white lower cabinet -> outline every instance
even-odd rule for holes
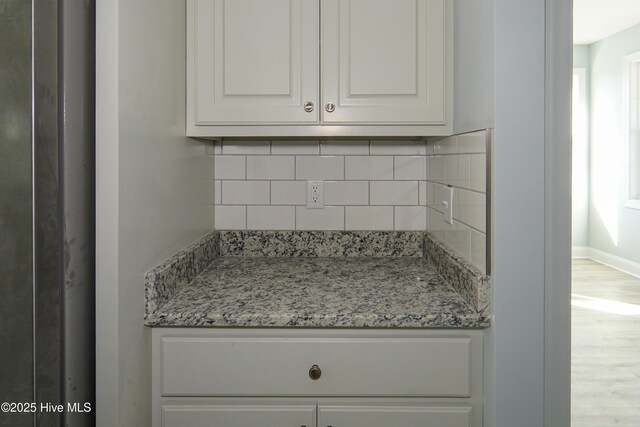
[[[247,329],[153,328],[152,371],[153,425],[159,427],[250,427],[313,427],[482,427],[482,330],[395,330]]]
[[[356,405],[290,404],[248,404],[236,403],[201,405],[165,405],[162,409],[162,427],[168,427],[295,427],[416,427],[468,427],[472,423],[472,406],[434,406],[406,405],[390,405],[372,401],[369,405],[363,404]]]
[[[287,426],[296,427],[316,427],[316,405],[256,404],[229,404],[214,405],[167,405],[162,407],[162,427],[283,427]]]
[[[318,426],[323,427],[390,427],[394,426],[403,427],[466,427],[471,425],[472,407],[404,406],[383,406],[374,402],[371,406],[318,406]]]

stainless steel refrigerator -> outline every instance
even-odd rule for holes
[[[95,217],[94,99],[95,73],[95,8],[92,0],[0,0],[0,402],[3,406],[0,416],[0,426],[91,426],[95,424],[95,312],[94,289],[95,253],[94,245]],[[46,410],[46,404],[64,405],[63,411]],[[78,406],[70,408],[69,403],[89,403],[81,413]],[[5,403],[24,404],[7,407]]]

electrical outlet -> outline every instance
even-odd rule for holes
[[[324,209],[324,181],[307,181],[307,202],[306,207],[309,209]]]

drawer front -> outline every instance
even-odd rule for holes
[[[316,405],[184,405],[165,405],[162,409],[162,427],[209,427],[213,426],[230,427],[246,427],[250,426],[271,427],[281,427],[285,426],[298,427],[302,426],[309,427],[316,427]]]
[[[414,427],[470,427],[472,408],[468,406],[464,407],[454,407],[390,406],[318,406],[318,425],[322,427],[330,426],[337,427],[343,426],[354,427],[387,427],[391,426]]]
[[[360,339],[232,338],[166,337],[162,339],[162,395],[167,396],[435,396],[468,397],[470,393],[470,381],[471,339],[466,337],[452,338]],[[319,379],[311,379],[310,370],[316,364],[321,372]]]

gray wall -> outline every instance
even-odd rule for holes
[[[636,263],[640,263],[640,210],[625,207],[622,197],[624,180],[623,165],[626,160],[625,149],[626,132],[624,128],[623,72],[623,56],[640,51],[640,24],[630,28],[591,45],[590,50],[591,83],[590,92],[591,105],[590,118],[590,159],[589,246],[594,248]]]
[[[493,234],[493,326],[485,333],[485,346],[493,358],[489,361],[485,377],[492,387],[486,395],[487,425],[499,427],[538,427],[544,425],[544,361],[545,226],[545,2],[530,0],[495,0],[495,130],[493,144],[492,226]]]
[[[494,126],[494,96],[495,66],[494,41],[494,0],[456,0],[454,4],[454,113],[453,134],[457,134],[490,128]]]
[[[185,1],[167,0],[97,2],[97,120],[96,124],[97,214],[97,308],[97,418],[97,426],[150,426],[150,359],[150,328],[143,325],[144,291],[143,279],[145,272],[213,228],[213,206],[209,206],[206,181],[213,178],[213,157],[206,154],[207,144],[185,137]]]
[[[0,402],[20,401],[27,402],[33,401],[33,360],[32,315],[33,286],[32,267],[32,237],[31,122],[31,3],[19,0],[8,0],[0,3],[0,236],[0,365]],[[34,425],[31,414],[0,414],[0,426],[18,426]]]

